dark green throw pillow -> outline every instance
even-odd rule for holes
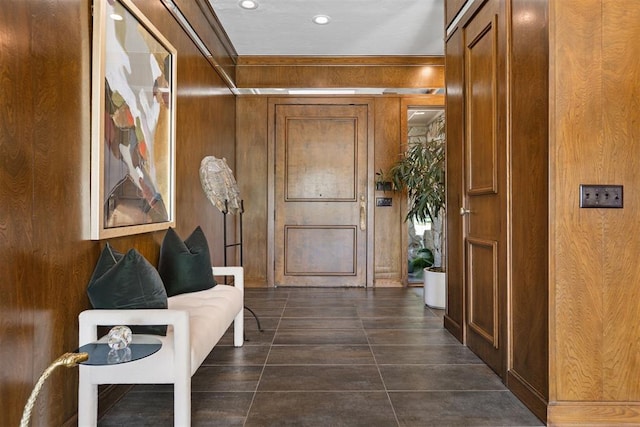
[[[158,271],[163,281],[168,297],[175,295],[209,289],[216,285],[213,275],[208,244],[202,229],[198,226],[188,238],[183,242],[173,228],[169,228],[162,242],[158,266]]]
[[[119,253],[107,243],[101,254],[87,288],[87,293],[92,306],[96,309],[167,309],[167,295],[159,273],[141,254],[134,249],[130,249],[126,254]],[[166,335],[167,325],[146,325],[144,326],[131,326],[132,333],[143,334]]]

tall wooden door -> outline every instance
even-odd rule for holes
[[[274,194],[275,222],[274,229],[274,281],[276,286],[365,286],[367,279],[367,171],[368,105],[304,105],[276,104],[274,122],[275,167]]]
[[[506,357],[506,243],[506,190],[505,74],[501,43],[500,17],[497,0],[489,0],[464,28],[465,52],[465,120],[466,124],[465,143],[464,203],[459,212],[465,217],[465,277],[466,309],[466,344],[476,353],[495,371],[504,378]]]

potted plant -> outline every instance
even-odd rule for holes
[[[376,185],[376,191],[382,191],[384,192],[392,190],[392,185],[391,178],[381,169],[375,173],[376,177],[375,183]]]
[[[409,249],[408,270],[409,276],[418,279],[423,279],[423,275],[424,269],[433,266],[433,254],[431,250],[422,246],[421,248],[412,250],[412,248]]]
[[[424,244],[433,254],[434,259],[433,266],[426,269],[424,274],[425,286],[425,303],[431,307],[444,308],[446,297],[444,270],[444,246],[445,240],[443,236],[445,211],[445,150],[444,115],[441,115],[429,124],[425,137],[409,141],[407,148],[398,161],[392,167],[389,172],[395,188],[401,190],[406,190],[409,206],[405,221],[415,219],[419,221],[431,223],[431,231],[425,240]],[[427,283],[434,274],[430,273],[436,273],[440,280],[439,284],[432,286]]]

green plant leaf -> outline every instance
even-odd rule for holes
[[[445,206],[445,154],[444,115],[432,122],[434,138],[408,145],[406,151],[394,166],[390,169],[389,173],[395,188],[406,191],[409,202],[409,208],[405,220],[415,219],[423,222],[427,220],[433,221]]]

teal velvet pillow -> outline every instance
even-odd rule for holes
[[[107,243],[101,254],[88,285],[87,292],[92,307],[96,309],[167,309],[167,295],[159,273],[141,254],[134,249],[130,249],[125,255],[115,250]],[[143,326],[131,326],[132,333],[145,334],[166,335],[167,325],[145,325]]]
[[[168,297],[175,295],[209,289],[216,285],[213,275],[208,244],[202,229],[198,226],[187,239],[183,242],[173,228],[169,228],[162,242],[158,266],[158,271],[163,281]]]

